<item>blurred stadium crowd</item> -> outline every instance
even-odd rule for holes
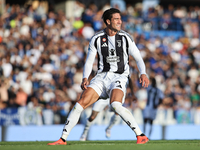
[[[35,9],[31,6],[27,7],[6,4],[5,12],[1,15],[0,22],[0,109],[13,108],[24,108],[36,111],[41,120],[39,124],[59,124],[64,123],[69,111],[78,99],[82,91],[80,87],[82,79],[82,71],[89,42],[89,40],[94,33],[104,28],[101,18],[103,10],[111,7],[109,3],[98,9],[93,3],[87,7],[80,2],[76,2],[74,10],[74,18],[67,18],[63,11],[50,11],[46,13],[44,7],[40,6]],[[165,97],[162,104],[159,108],[157,117],[154,123],[161,124],[191,123],[196,124],[200,124],[200,78],[199,72],[200,66],[200,41],[199,37],[200,21],[200,6],[190,7],[168,5],[168,7],[163,7],[159,5],[154,8],[149,8],[146,12],[142,11],[142,4],[136,5],[127,5],[126,10],[122,12],[123,29],[130,33],[139,49],[146,64],[147,71],[148,75],[156,78],[158,86],[164,93]],[[142,110],[145,106],[147,98],[147,94],[145,89],[141,88],[138,82],[138,70],[134,61],[130,61],[134,90],[137,101],[132,101],[130,94],[130,89],[128,89],[125,105],[132,111],[139,124],[142,123]],[[91,107],[84,111],[80,121],[81,124],[90,111]],[[105,110],[98,121],[99,124],[104,124],[103,119],[109,111]],[[94,65],[93,75],[97,69]]]

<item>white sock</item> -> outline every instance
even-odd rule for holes
[[[120,119],[122,118],[118,115],[115,114],[111,117],[109,125],[106,129],[109,129],[110,130],[116,122]]]
[[[139,135],[143,134],[142,133],[132,114],[129,110],[122,106],[123,105],[119,102],[115,102],[111,103],[112,108],[114,109],[116,113],[118,113],[121,117],[134,132],[135,132],[136,136]]]
[[[73,127],[77,124],[80,117],[82,110],[83,112],[83,107],[77,102],[73,108],[70,112],[70,113],[67,119],[64,127],[63,130],[61,138],[65,139],[66,140],[69,134]]]
[[[82,135],[87,136],[89,129],[92,124],[92,120],[91,123],[87,118],[86,126],[85,124],[84,130]]]

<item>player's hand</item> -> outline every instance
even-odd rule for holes
[[[88,78],[83,78],[81,85],[82,90],[86,90],[87,88],[87,86],[89,83],[87,79]]]
[[[140,77],[139,82],[142,83],[142,87],[148,87],[149,83],[149,81],[148,77],[144,74],[143,73]]]

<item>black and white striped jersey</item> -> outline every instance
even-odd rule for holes
[[[120,74],[123,74],[127,76],[129,75],[129,53],[136,61],[137,65],[140,72],[140,74],[146,74],[145,67],[144,63],[139,51],[130,35],[121,29],[115,36],[108,36],[105,31],[106,30],[102,30],[94,35],[91,39],[88,50],[86,61],[84,68],[83,74],[83,78],[88,78],[92,70],[92,66],[96,56],[97,54],[98,62],[98,72],[96,73],[107,72],[112,72]]]

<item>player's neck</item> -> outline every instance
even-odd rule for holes
[[[108,36],[115,36],[116,35],[118,31],[112,30],[107,27],[105,30]]]

